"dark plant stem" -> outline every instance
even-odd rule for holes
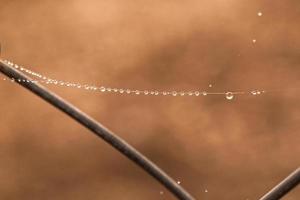
[[[269,192],[261,198],[259,199],[262,200],[278,200],[280,199],[290,191],[298,185],[299,185],[300,181],[300,168],[299,168],[296,170],[286,178],[280,183],[276,186]]]
[[[131,160],[145,171],[152,176],[161,183],[172,193],[179,199],[184,200],[193,200],[194,198],[162,170],[152,162],[130,145],[121,138],[106,128],[101,124],[83,112],[60,97],[39,84],[30,82],[17,82],[18,79],[31,81],[31,79],[19,71],[0,60],[0,71],[7,76],[12,79],[16,80],[16,82],[35,94],[54,106],[66,114],[104,140],[116,149],[122,154]]]

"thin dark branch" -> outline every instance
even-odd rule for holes
[[[179,199],[184,200],[193,200],[194,198],[163,171],[157,166],[134,148],[126,142],[111,131],[106,128],[98,122],[83,112],[60,97],[39,84],[30,82],[20,82],[16,81],[16,82],[40,97],[69,116],[82,125],[104,140],[116,149],[122,154],[139,166],[145,171],[152,176],[161,183],[172,193]],[[0,60],[0,71],[11,79],[18,80],[18,79],[31,81],[31,79],[22,73]]]
[[[299,168],[296,170],[280,183],[276,186],[269,192],[261,198],[259,199],[262,200],[278,200],[280,199],[290,191],[298,185],[300,184],[300,168]]]

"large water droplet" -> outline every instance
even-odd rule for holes
[[[225,96],[226,94],[226,99],[231,100],[234,98],[234,94],[231,92],[226,92]]]
[[[257,14],[258,16],[262,16],[263,15],[262,12],[258,12]]]

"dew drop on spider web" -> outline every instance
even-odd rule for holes
[[[252,96],[253,95],[257,95],[257,91],[251,91]]]
[[[227,100],[232,100],[234,98],[234,94],[231,92],[226,92],[226,94],[225,95]]]

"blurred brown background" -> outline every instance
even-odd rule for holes
[[[51,86],[49,87],[117,133],[156,163],[177,180],[199,200],[256,200],[300,164],[299,132],[300,128],[300,99],[299,90],[291,90],[300,86],[300,0],[270,1],[212,0],[164,1],[148,0],[134,1],[112,0],[108,1],[82,0],[41,1],[35,0],[0,0],[0,41],[3,47],[2,57],[57,79],[123,88],[225,91],[229,90],[280,89],[280,91],[254,97],[250,95],[237,96],[230,102],[222,96],[192,97],[160,97],[108,94]],[[46,199],[71,200],[94,199],[117,199],[132,200],[175,199],[163,187],[105,143],[58,111],[17,85],[9,82],[0,81],[0,199]],[[286,200],[300,199],[299,188],[286,196]],[[212,89],[207,86],[213,84]]]

